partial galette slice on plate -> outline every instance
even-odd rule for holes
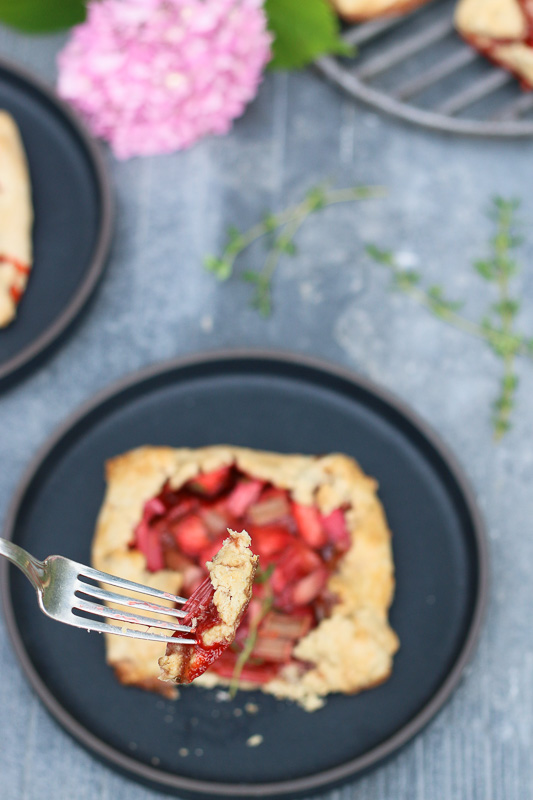
[[[187,614],[183,624],[191,625],[196,642],[194,646],[176,643],[167,645],[166,654],[160,658],[161,680],[173,683],[190,683],[207,669],[234,641],[238,627],[251,598],[258,557],[252,553],[250,536],[245,531],[239,532],[228,530],[229,535],[216,555],[206,565],[209,575],[196,589],[183,607]]]
[[[533,5],[530,0],[460,0],[456,8],[455,23],[458,31],[466,41],[492,61],[513,73],[521,82],[524,88],[533,88]]]
[[[360,22],[386,16],[402,16],[429,2],[429,0],[332,0],[332,3],[339,15],[349,22]]]
[[[0,328],[5,327],[15,318],[18,305],[25,291],[32,264],[32,247],[31,236],[33,217],[29,171],[23,145],[18,128],[11,115],[4,111],[0,111]]]

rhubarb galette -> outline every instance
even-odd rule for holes
[[[33,218],[29,173],[23,146],[17,126],[10,114],[0,110],[0,328],[6,326],[15,318],[18,305],[25,290],[32,263],[32,254],[31,233]]]
[[[466,41],[490,59],[515,74],[525,87],[533,88],[533,5],[530,0],[460,0],[456,8],[455,21],[457,29]]]
[[[167,645],[166,654],[159,659],[161,679],[173,683],[189,683],[202,674],[228,647],[234,640],[241,619],[251,599],[258,558],[250,549],[251,539],[247,532],[228,531],[229,537],[225,539],[220,550],[206,566],[209,574],[193,593],[181,609],[187,613],[182,624],[192,626],[195,646],[179,643]]]
[[[430,0],[332,0],[333,4],[339,15],[348,21],[357,22],[384,16],[401,16],[428,2]]]
[[[252,597],[231,644],[194,683],[205,686],[237,684],[244,689],[258,688],[277,697],[294,699],[310,711],[321,706],[326,695],[333,692],[353,693],[387,680],[399,641],[387,622],[394,589],[394,572],[389,531],[374,480],[366,476],[352,458],[338,454],[322,456],[284,455],[228,446],[215,446],[196,450],[144,447],[115,458],[107,463],[108,488],[93,542],[94,567],[189,598],[208,575],[206,565],[220,549],[229,529],[249,531],[252,551],[260,557]],[[172,685],[159,681],[158,659],[164,655],[160,644],[122,637],[107,636],[107,659],[121,682],[172,693]]]

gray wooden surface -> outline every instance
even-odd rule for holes
[[[231,346],[268,346],[315,355],[360,371],[407,400],[452,446],[471,479],[488,523],[493,563],[492,599],[480,647],[458,691],[439,717],[398,756],[366,778],[328,795],[331,800],[526,800],[533,797],[533,602],[530,573],[533,557],[533,448],[533,368],[522,362],[514,429],[500,446],[492,444],[488,403],[497,391],[499,365],[483,345],[434,320],[404,297],[386,292],[386,276],[364,259],[362,242],[369,240],[401,249],[404,262],[416,264],[432,281],[444,283],[452,296],[468,296],[467,310],[476,315],[485,304],[485,290],[468,265],[483,252],[489,229],[484,210],[494,192],[522,197],[524,221],[533,213],[533,150],[530,142],[491,142],[431,134],[382,117],[350,101],[309,71],[300,74],[268,76],[255,103],[229,136],[203,142],[186,153],[119,163],[109,158],[119,204],[116,234],[107,276],[90,311],[72,337],[44,367],[0,398],[0,510],[2,515],[24,467],[46,436],[89,395],[138,367],[179,354]],[[146,800],[160,796],[123,778],[98,763],[58,728],[26,685],[0,621],[0,797],[4,800],[36,800],[45,796],[60,800]],[[314,219],[301,234],[301,256],[284,264],[276,281],[274,317],[265,322],[246,306],[250,288],[237,282],[220,286],[200,268],[202,255],[217,248],[229,223],[252,224],[266,207],[278,209],[326,176],[346,184],[369,181],[389,187],[385,200],[329,211]],[[55,56],[63,37],[28,38],[1,30],[0,53],[28,66],[53,83]],[[533,336],[533,234],[524,253],[525,270],[519,281],[525,300],[520,319]]]

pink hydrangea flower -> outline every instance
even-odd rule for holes
[[[270,58],[271,35],[268,31],[262,0],[93,0],[89,3],[87,21],[74,29],[72,37],[58,58],[59,73],[58,92],[79,111],[95,134],[109,141],[118,158],[169,152],[189,146],[204,135],[226,133],[256,93],[264,67]]]

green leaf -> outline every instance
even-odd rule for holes
[[[0,22],[29,33],[37,33],[55,31],[65,29],[84,21],[86,16],[86,0],[0,0]]]
[[[330,53],[350,55],[354,50],[341,39],[339,22],[337,17],[327,0],[266,0],[265,9],[268,20],[268,26],[274,37],[272,48],[273,57],[269,65],[269,69],[297,69],[305,66],[321,55]]]
[[[327,196],[326,189],[322,186],[317,186],[312,189],[307,193],[306,198],[307,203],[309,207],[310,211],[316,211],[320,209],[325,207],[327,200]]]
[[[497,313],[504,317],[514,317],[517,313],[519,309],[520,305],[518,301],[510,299],[504,299],[492,305],[493,310]]]
[[[296,246],[292,240],[284,236],[280,236],[276,242],[276,246],[278,250],[292,256],[296,254],[297,250]]]
[[[408,289],[413,287],[419,284],[421,279],[420,273],[414,270],[400,270],[395,275],[395,281],[397,286],[402,289]]]
[[[496,440],[500,439],[511,429],[511,424],[509,420],[501,417],[496,417],[494,420],[494,433]]]
[[[267,212],[263,217],[263,225],[266,233],[271,233],[275,231],[278,226],[278,220],[276,216],[270,212]]]
[[[272,308],[270,294],[270,286],[268,283],[258,284],[256,292],[252,299],[251,306],[255,309],[265,318],[269,317],[272,312]]]
[[[502,384],[503,390],[507,393],[511,393],[515,391],[518,385],[519,380],[517,374],[509,374],[504,377]]]
[[[474,263],[474,267],[479,274],[485,279],[490,281],[494,279],[495,275],[494,266],[491,260],[479,260]]]
[[[379,247],[374,244],[369,244],[365,246],[365,251],[367,255],[377,262],[390,267],[394,265],[394,257],[392,252],[380,249]]]
[[[215,275],[221,281],[227,280],[232,275],[233,266],[232,262],[226,259],[209,255],[204,258],[204,265],[207,270]]]
[[[251,270],[247,270],[242,273],[241,277],[245,282],[257,284],[261,281],[262,277],[261,273]]]

